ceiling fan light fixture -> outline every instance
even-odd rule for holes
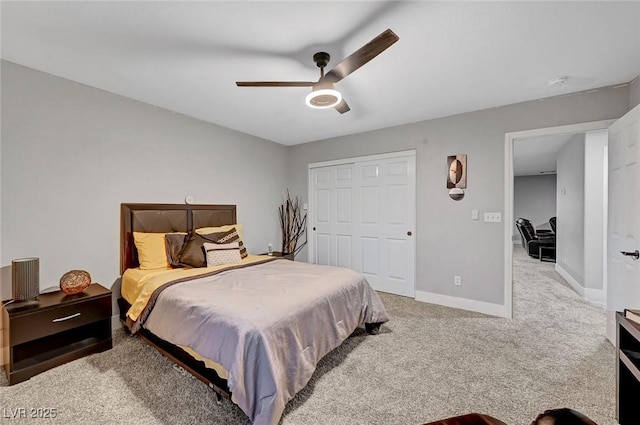
[[[333,108],[342,115],[352,109],[343,98],[341,93],[334,89],[334,85],[369,62],[400,39],[391,29],[387,29],[343,60],[325,74],[325,69],[331,58],[329,53],[321,51],[314,54],[313,59],[320,71],[320,77],[317,82],[305,81],[237,81],[236,86],[241,87],[312,87],[312,92],[305,97],[305,102],[310,108],[321,109]]]
[[[342,101],[342,94],[338,91],[332,88],[326,88],[322,89],[314,90],[306,96],[305,101],[308,106],[312,108],[319,109],[325,109],[334,107]]]

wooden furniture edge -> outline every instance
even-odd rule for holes
[[[6,325],[2,331],[3,351],[3,368],[10,386],[19,383],[50,369],[91,354],[97,353],[111,349],[113,345],[112,326],[112,291],[98,283],[93,283],[80,294],[68,295],[59,290],[39,294],[37,303],[31,305],[11,304],[2,308],[2,317]],[[104,308],[100,308],[95,311],[104,311],[104,316],[93,318],[89,321],[76,326],[54,330],[48,328],[47,321],[37,323],[37,330],[44,331],[39,334],[27,333],[12,334],[11,321],[16,321],[17,328],[12,331],[19,332],[22,327],[19,323],[33,315],[41,319],[48,314],[82,304],[100,302]],[[39,349],[35,355],[16,361],[13,350],[18,346],[31,345],[38,343]],[[68,335],[79,332],[86,337],[81,340],[68,341]],[[67,337],[62,337],[66,344],[59,344],[52,342],[52,338],[60,338],[64,333]],[[97,334],[87,335],[87,329],[99,331],[103,338]],[[46,351],[41,351],[43,343]]]

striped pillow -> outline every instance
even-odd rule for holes
[[[240,236],[235,228],[234,228],[224,233],[217,239],[214,242],[218,244],[224,244],[232,242],[238,242],[241,258],[244,258],[248,256],[247,251]]]
[[[206,255],[207,267],[211,267],[228,264],[241,264],[242,262],[240,254],[239,243],[237,242],[233,242],[224,244],[210,243],[204,243],[203,245]]]

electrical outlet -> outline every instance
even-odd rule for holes
[[[484,215],[484,222],[493,222],[497,223],[501,222],[501,212],[485,212]]]
[[[454,285],[457,286],[461,286],[461,276],[457,275],[455,275],[454,278]]]

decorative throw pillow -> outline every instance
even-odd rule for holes
[[[169,265],[166,254],[165,241],[164,233],[133,232],[134,239],[134,243],[138,252],[138,257],[141,270],[147,270],[169,268]]]
[[[206,267],[206,257],[203,246],[204,242],[211,242],[215,243],[220,238],[225,236],[227,232],[223,232],[221,233],[215,233],[204,235],[195,233],[191,233],[185,238],[184,245],[181,250],[178,257],[178,262],[183,265],[195,267]]]
[[[241,240],[243,237],[243,224],[241,223],[236,224],[227,225],[212,227],[196,228],[195,232],[199,234],[207,234],[225,232],[229,231],[235,228]]]
[[[212,267],[227,264],[241,264],[242,262],[238,241],[225,244],[209,243],[204,243],[203,246],[206,253],[206,257],[207,267]]]
[[[187,238],[187,233],[165,233],[165,238],[166,256],[170,266],[174,268],[183,267],[184,265],[180,263],[179,256]]]
[[[214,242],[219,244],[223,244],[233,242],[238,242],[241,256],[242,259],[248,256],[247,251],[244,245],[240,236],[235,228],[234,228],[224,233],[218,239],[213,241]]]

